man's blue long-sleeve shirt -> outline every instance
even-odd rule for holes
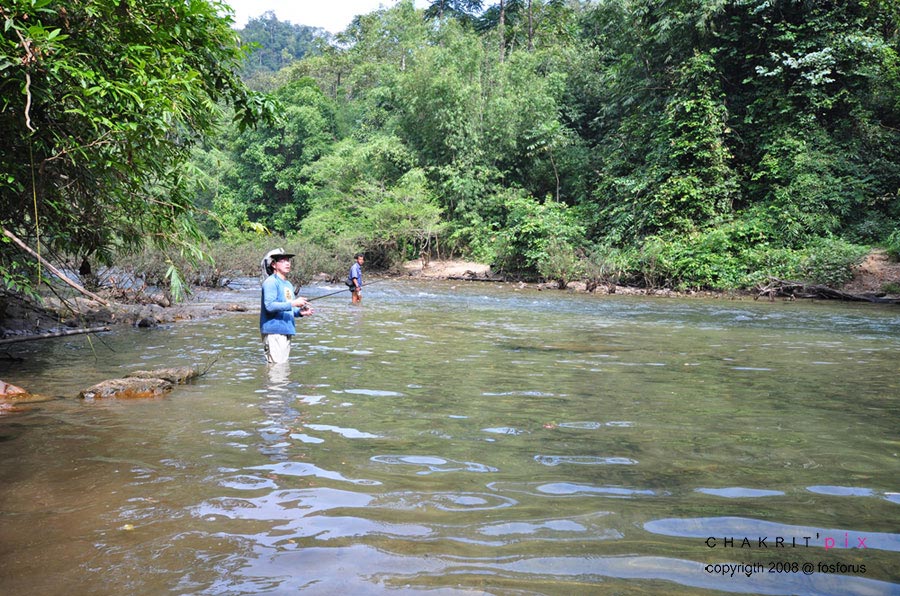
[[[263,282],[260,313],[260,330],[262,334],[273,334],[294,335],[296,331],[294,318],[301,316],[299,308],[290,305],[295,298],[292,284],[286,280],[281,279],[277,274],[272,274]]]

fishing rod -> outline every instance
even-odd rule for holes
[[[323,298],[332,296],[341,293],[345,291],[351,291],[351,287],[347,287],[347,289],[340,290],[323,295],[307,299],[307,302],[309,302]],[[365,287],[384,281],[384,279],[381,279],[363,284],[361,287]],[[294,290],[295,295],[299,295],[299,285]]]

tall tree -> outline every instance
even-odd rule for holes
[[[283,115],[277,122],[241,132],[230,146],[236,165],[231,182],[234,198],[240,205],[246,219],[240,223],[259,223],[272,230],[284,233],[295,230],[308,211],[309,183],[305,169],[327,152],[335,137],[335,120],[333,104],[310,78],[292,82],[278,89],[274,96],[283,107]]]
[[[467,24],[473,24],[481,12],[483,5],[482,0],[433,0],[424,13],[425,18],[442,20],[446,17],[455,19]]]

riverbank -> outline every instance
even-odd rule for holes
[[[71,334],[100,327],[130,326],[150,328],[186,320],[201,319],[230,312],[247,310],[248,306],[220,300],[207,300],[203,298],[208,292],[203,289],[197,289],[192,300],[170,306],[164,301],[122,302],[102,295],[106,302],[80,297],[69,297],[64,300],[55,296],[48,297],[40,304],[12,295],[0,295],[0,347],[22,341]]]
[[[181,321],[206,318],[232,312],[249,310],[252,306],[228,301],[227,291],[196,288],[189,301],[171,305],[161,296],[143,295],[140,302],[124,302],[111,295],[103,295],[106,304],[79,296],[65,299],[50,296],[40,305],[9,295],[0,295],[0,342],[9,343],[48,334],[106,326],[128,325],[149,328]],[[853,280],[834,290],[855,296],[881,296],[887,299],[900,299],[900,263],[890,261],[882,251],[873,251],[854,271]],[[448,259],[427,261],[415,260],[404,263],[397,277],[430,280],[457,280],[463,282],[496,282],[507,281],[492,271],[489,265],[465,260]],[[590,290],[584,282],[573,281],[563,290],[559,290],[555,283],[532,283],[508,281],[519,289],[530,288],[542,291],[565,291],[575,293],[660,296],[665,297],[697,297],[739,299],[757,299],[760,292],[744,290],[724,291],[693,291],[681,292],[664,288],[646,288],[601,284]]]
[[[842,286],[832,288],[836,293],[858,297],[876,297],[888,300],[900,300],[900,262],[891,261],[883,250],[874,250],[853,270],[853,279]],[[668,288],[647,288],[609,284],[600,284],[591,290],[585,282],[573,281],[563,290],[559,290],[556,283],[532,283],[516,282],[521,287],[532,287],[539,290],[550,290],[591,293],[600,295],[607,294],[680,297],[747,298],[758,299],[761,292],[752,290],[708,291],[704,290],[678,291]],[[491,269],[489,265],[463,260],[447,260],[433,261],[411,260],[403,264],[404,275],[425,279],[446,279],[468,281],[503,281]]]

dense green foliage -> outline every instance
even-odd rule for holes
[[[282,188],[262,188],[282,170],[296,171],[277,155],[262,155],[260,147],[288,137],[271,133],[264,144],[249,133],[229,139],[232,160],[241,162],[253,146],[274,172],[240,174],[228,184],[243,221],[230,220],[232,227],[259,225],[282,232],[300,229],[310,238],[331,246],[352,243],[385,258],[407,258],[442,248],[492,262],[498,269],[554,279],[562,286],[577,278],[690,288],[745,288],[775,275],[839,284],[867,245],[895,246],[900,213],[900,12],[887,0],[828,2],[749,0],[604,0],[588,4],[555,0],[509,1],[491,7],[477,2],[435,2],[422,13],[407,2],[360,17],[324,52],[286,67],[279,75],[288,89],[296,81],[316,81],[331,120],[281,150],[303,157],[301,172]],[[282,97],[288,106],[302,107],[308,99]]]
[[[47,0],[17,0],[0,67],[16,75],[4,84],[1,128],[15,140],[2,146],[5,174],[0,187],[20,214],[30,205],[31,171],[40,172],[39,197],[81,197],[73,203],[40,199],[60,210],[54,235],[70,230],[60,248],[79,255],[134,238],[146,228],[169,231],[199,206],[203,231],[229,242],[255,233],[300,234],[333,254],[365,249],[370,263],[386,265],[424,253],[461,254],[490,262],[497,270],[555,280],[561,287],[573,280],[687,288],[748,288],[773,276],[839,284],[867,246],[880,245],[897,255],[900,233],[900,9],[890,0],[811,2],[799,0],[508,0],[492,6],[473,1],[437,1],[421,12],[409,0],[358,18],[332,41],[264,14],[239,33],[259,46],[247,67],[282,68],[263,83],[283,109],[281,117],[256,130],[229,124],[192,152],[192,169],[175,169],[195,133],[209,130],[218,100],[254,105],[228,73],[240,54],[205,2],[192,1],[163,16],[164,1],[115,3],[89,41],[65,36],[93,21],[100,0],[41,16],[42,29],[28,30],[23,7]],[[33,75],[31,118],[44,118],[34,135],[23,127],[25,74]],[[41,50],[32,63],[15,32],[26,33]],[[117,207],[138,200],[138,224],[127,223]],[[104,66],[75,77],[86,54]],[[30,216],[19,216],[19,231],[33,228]],[[79,168],[59,177],[57,163]],[[71,241],[86,234],[101,234],[103,239]],[[55,180],[55,195],[41,186]],[[158,67],[147,55],[166,57]]]
[[[158,0],[84,0],[64,3],[53,0],[8,0],[0,9],[3,31],[0,58],[0,219],[4,228],[41,251],[83,259],[110,263],[115,251],[124,252],[150,240],[169,254],[196,253],[198,235],[193,216],[194,203],[183,172],[191,144],[219,123],[222,104],[234,105],[237,124],[245,128],[272,107],[267,99],[249,92],[236,74],[245,56],[219,2]],[[33,282],[26,275],[31,260],[9,243],[0,244],[0,269],[7,286],[28,288]],[[177,284],[176,270],[170,269],[170,279]]]

